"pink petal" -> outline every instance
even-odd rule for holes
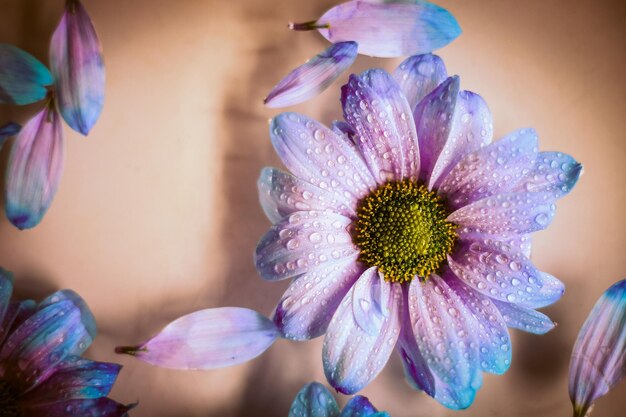
[[[303,102],[319,94],[331,85],[356,59],[358,45],[354,42],[339,42],[331,46],[291,72],[276,85],[264,100],[265,105],[271,108],[285,107]]]
[[[181,317],[169,324],[157,335],[136,347],[118,347],[115,352],[130,354],[148,363],[161,367],[179,369],[211,369],[240,364],[256,357],[265,351],[275,340],[279,333],[272,321],[252,310],[234,307],[224,307],[198,311]]]
[[[50,64],[56,83],[59,108],[64,119],[71,128],[87,136],[99,117],[102,110],[104,100],[105,74],[101,45],[91,20],[81,3],[77,0],[67,1],[64,14],[52,37],[50,47]]]
[[[6,191],[5,211],[12,224],[20,229],[26,229],[34,227],[40,222],[51,204],[60,182],[64,161],[64,146],[60,118],[51,101],[46,107],[26,124],[13,143],[6,173]]]

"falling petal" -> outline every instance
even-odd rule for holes
[[[584,417],[595,400],[604,395],[619,383],[626,373],[626,280],[622,280],[611,287],[604,293],[596,303],[581,329],[573,349],[570,365],[569,376],[569,392],[574,408],[574,417]]]
[[[172,322],[153,338],[138,346],[116,348],[116,352],[130,354],[144,361],[157,366],[176,369],[212,369],[239,364],[255,358],[266,350],[274,341],[279,334],[273,322],[253,310],[233,307],[224,307],[198,311],[184,316]]]
[[[331,46],[291,72],[276,85],[263,102],[270,108],[284,107],[301,103],[319,94],[332,84],[356,59],[358,45],[354,42],[339,42]]]
[[[64,146],[60,118],[53,105],[52,99],[45,108],[30,120],[18,135],[12,146],[6,173],[6,196],[5,207],[6,215],[13,225],[20,229],[26,229],[34,227],[40,222],[51,204],[60,182],[64,161]]]
[[[25,105],[44,99],[48,90],[44,87],[53,84],[53,79],[51,74],[44,64],[28,53],[14,46],[0,43],[0,104],[10,104]]]
[[[356,41],[359,45],[359,53],[380,57],[396,57],[428,53],[446,45],[460,35],[461,30],[456,20],[447,10],[425,1],[417,3],[403,2],[384,3],[356,0],[343,3],[328,10],[321,18],[316,21],[289,25],[293,30],[310,30],[317,29],[329,42]]]
[[[73,129],[85,135],[89,133],[101,113],[104,99],[105,75],[101,45],[91,20],[81,3],[77,0],[67,1],[64,14],[52,37],[50,48],[50,63],[56,82],[60,111],[65,121]]]
[[[299,391],[292,404],[289,411],[288,417],[337,417],[339,414],[339,408],[337,402],[327,388],[317,382],[313,382],[306,385]]]
[[[21,126],[15,123],[11,122],[0,127],[0,150],[6,141],[8,139],[13,136],[17,135],[21,129]]]

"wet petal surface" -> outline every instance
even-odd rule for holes
[[[11,104],[24,105],[36,102],[45,98],[47,91],[45,87],[53,83],[52,73],[38,60],[30,54],[14,46],[6,44],[0,43],[0,104]]]

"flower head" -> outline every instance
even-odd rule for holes
[[[313,382],[305,385],[298,393],[291,406],[288,417],[389,417],[389,414],[385,412],[379,412],[370,402],[366,397],[356,395],[349,401],[341,412],[335,399],[325,386],[317,382]]]
[[[121,365],[91,361],[80,356],[92,342],[96,332],[95,321],[85,302],[74,292],[67,290],[56,292],[38,304],[31,300],[21,301],[10,301],[13,287],[13,279],[10,273],[0,268],[0,415],[4,417],[54,417],[84,415],[96,415],[104,417],[123,417],[131,407],[122,405],[106,397],[111,389],[120,370]]]
[[[572,157],[558,152],[539,152],[535,130],[521,129],[492,144],[492,121],[490,112],[480,95],[460,90],[458,76],[448,77],[442,61],[432,54],[408,58],[392,75],[376,68],[351,77],[341,91],[345,122],[335,122],[332,129],[298,113],[282,113],[271,122],[270,135],[275,149],[291,173],[265,167],[258,182],[261,203],[273,226],[256,247],[256,266],[262,277],[269,280],[294,279],[275,309],[274,319],[283,337],[302,341],[325,334],[323,357],[326,376],[334,388],[343,393],[355,393],[364,387],[381,371],[394,348],[400,353],[409,382],[452,409],[468,408],[481,384],[483,371],[502,375],[511,363],[511,347],[507,326],[542,334],[555,325],[536,309],[557,301],[563,293],[563,284],[551,275],[539,271],[530,260],[530,233],[547,228],[555,213],[554,202],[571,190],[583,169]]]

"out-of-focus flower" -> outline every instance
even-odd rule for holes
[[[536,132],[523,128],[492,144],[492,117],[482,97],[459,89],[459,77],[448,77],[441,59],[430,55],[408,58],[392,76],[377,68],[352,77],[341,90],[345,122],[335,123],[332,130],[302,114],[282,113],[271,121],[270,134],[273,145],[291,174],[274,168],[264,168],[258,182],[261,204],[274,225],[256,247],[256,265],[261,276],[268,280],[294,279],[275,309],[274,320],[283,337],[296,340],[310,339],[324,334],[323,362],[327,379],[336,390],[350,394],[361,390],[381,371],[396,346],[410,382],[452,409],[469,407],[482,383],[482,371],[503,374],[511,363],[511,345],[507,327],[543,334],[555,325],[535,309],[554,303],[565,290],[560,280],[538,270],[529,259],[530,233],[547,228],[555,212],[554,202],[572,189],[583,168],[572,158],[559,152],[538,152]],[[400,86],[408,87],[409,102]]]
[[[24,105],[36,102],[45,98],[47,91],[46,86],[53,84],[53,79],[51,74],[44,64],[28,53],[14,46],[0,43],[0,104],[11,104]]]
[[[83,134],[87,135],[97,120],[102,110],[104,100],[105,72],[101,45],[91,20],[81,3],[77,0],[67,0],[63,16],[52,37],[50,48],[50,62],[55,81],[60,112],[68,125],[73,129]]]
[[[5,212],[11,223],[20,229],[27,229],[36,226],[41,220],[48,209],[56,193],[61,178],[64,162],[64,147],[62,127],[60,118],[54,106],[54,98],[52,95],[44,109],[36,115],[28,122],[17,136],[12,147],[7,168],[5,180]]]
[[[21,126],[12,122],[10,122],[0,127],[0,150],[7,139],[18,134],[21,129]]]
[[[596,303],[581,329],[573,349],[570,365],[569,378],[569,392],[574,408],[574,417],[584,417],[591,408],[593,402],[606,394],[621,381],[626,373],[626,280],[622,280],[609,288]]]
[[[278,332],[272,321],[252,310],[233,307],[224,307],[198,311],[179,318],[168,325],[156,336],[137,346],[125,346],[116,348],[116,352],[128,354],[151,364],[167,368],[184,369],[212,369],[239,364],[252,359],[264,352],[278,338]]]
[[[332,45],[324,51],[291,72],[273,88],[264,101],[268,107],[283,107],[303,102],[325,90],[334,81],[353,63],[357,55],[357,44],[353,42],[342,42]]]
[[[395,57],[428,53],[446,45],[460,35],[461,30],[453,16],[443,8],[421,0],[353,0],[329,9],[319,20],[301,23],[290,23],[289,27],[294,30],[317,30],[328,40],[335,44],[286,76],[272,91],[265,100],[267,107],[284,107],[305,101],[323,91],[349,67],[356,57],[357,53],[381,57]]]
[[[116,364],[97,362],[79,357],[91,343],[96,333],[95,321],[85,302],[73,291],[67,290],[56,292],[38,304],[31,300],[21,301],[11,301],[13,286],[12,274],[0,268],[0,416],[65,417],[81,415],[108,417],[126,416],[131,406],[124,406],[107,397],[122,366]]]
[[[360,396],[355,396],[349,401],[341,412],[335,399],[325,386],[317,382],[313,382],[305,385],[298,393],[291,406],[289,413],[289,417],[389,417],[389,414],[385,412],[379,412],[370,402],[366,397]]]

